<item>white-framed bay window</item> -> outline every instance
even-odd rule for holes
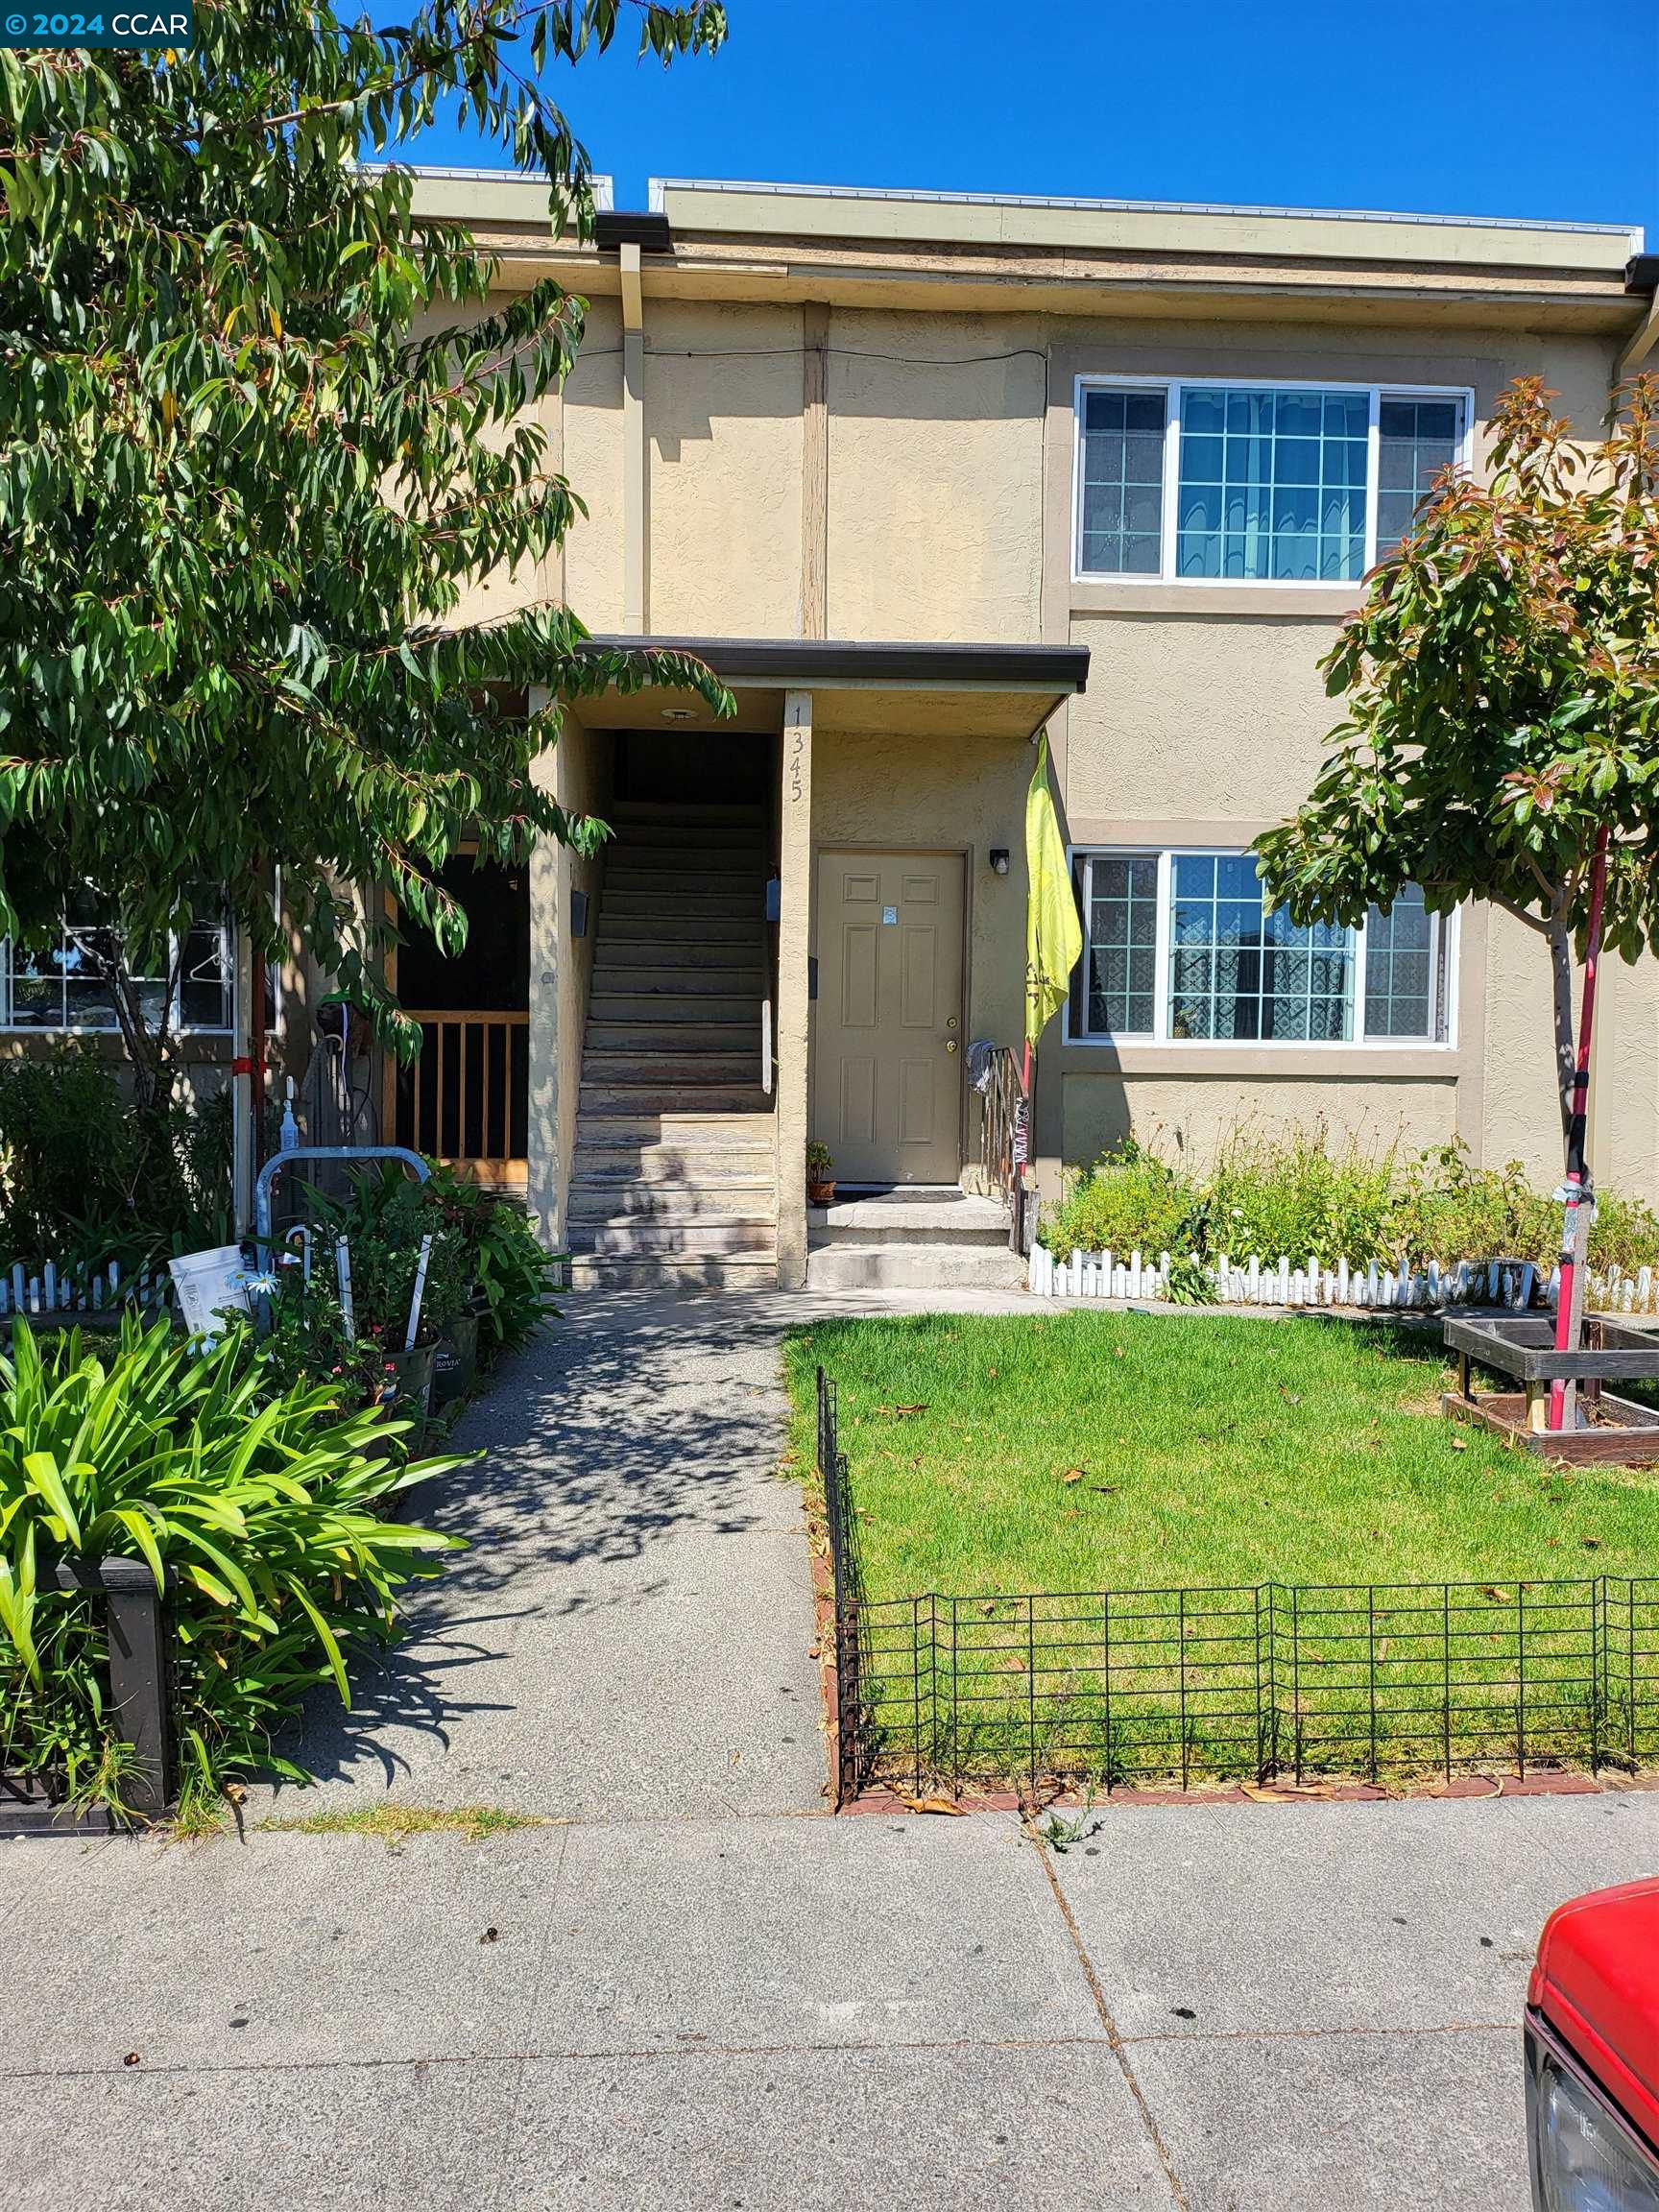
[[[0,1031],[35,1034],[77,1034],[117,1030],[118,1024],[104,977],[101,956],[113,950],[113,934],[89,893],[77,899],[55,944],[28,950],[0,938]],[[234,931],[218,895],[205,892],[198,901],[188,932],[170,943],[167,972],[136,979],[147,1023],[156,1027],[170,985],[175,992],[170,1025],[184,1033],[225,1033],[232,1028],[234,990]]]
[[[1321,382],[1084,376],[1075,384],[1074,579],[1182,584],[1352,585],[1405,533],[1417,504],[1444,468],[1469,466],[1473,395],[1465,389]]]
[[[1387,911],[1373,907],[1361,927],[1294,925],[1283,910],[1267,912],[1253,854],[1211,848],[1103,848],[1073,852],[1073,879],[1084,929],[1084,953],[1073,977],[1067,1032],[1070,1041],[1206,1046],[1434,1047],[1453,1042],[1455,920],[1428,912],[1420,889],[1407,885]]]

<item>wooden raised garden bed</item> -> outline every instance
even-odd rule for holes
[[[1474,1423],[1537,1455],[1571,1463],[1659,1464],[1659,1411],[1608,1390],[1612,1382],[1659,1382],[1659,1335],[1606,1316],[1586,1317],[1583,1345],[1577,1351],[1556,1351],[1552,1315],[1448,1318],[1444,1324],[1445,1342],[1457,1359],[1457,1389],[1443,1396],[1443,1410],[1453,1419]],[[1558,1377],[1576,1382],[1580,1425],[1552,1432],[1546,1424],[1550,1383]],[[1522,1385],[1519,1389],[1477,1392],[1471,1376],[1475,1366],[1493,1371]]]

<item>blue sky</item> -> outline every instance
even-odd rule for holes
[[[622,53],[547,73],[598,167],[615,175],[617,205],[642,207],[651,174],[1014,192],[1342,206],[1642,223],[1659,249],[1659,8],[1653,0],[1371,0],[1358,7],[1341,0],[1183,0],[1172,6],[924,0],[729,0],[732,40],[715,59],[661,68]],[[420,151],[427,160],[496,162],[451,129],[432,132]]]

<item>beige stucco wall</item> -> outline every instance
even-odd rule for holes
[[[1131,1133],[1167,1156],[1203,1166],[1232,1139],[1244,1135],[1269,1142],[1298,1132],[1322,1130],[1333,1144],[1379,1153],[1394,1147],[1413,1151],[1455,1136],[1455,1086],[1449,1082],[1376,1078],[1343,1083],[1304,1076],[1284,1078],[1238,1077],[1221,1072],[1186,1078],[1147,1077],[1126,1081],[1104,1070],[1094,1073],[1068,1071],[1064,1083],[1063,1162],[1085,1166]]]
[[[1481,1153],[1493,1165],[1519,1159],[1538,1183],[1554,1185],[1563,1170],[1547,947],[1541,936],[1501,912],[1492,916],[1489,983],[1482,1009],[1486,1078]],[[1659,962],[1646,957],[1633,965],[1615,959],[1602,963],[1597,1004],[1589,1145],[1592,1168],[1602,1185],[1659,1202]]]
[[[1042,562],[1041,494],[1046,375],[1041,330],[1010,318],[883,315],[837,309],[830,322],[829,375],[828,624],[830,636],[854,638],[1031,639],[1040,634]]]
[[[597,299],[590,305],[585,341],[573,373],[563,390],[560,421],[564,472],[588,512],[574,521],[564,547],[564,589],[568,602],[593,632],[613,632],[622,628],[624,573],[621,317],[616,301]]]
[[[1074,376],[1094,372],[1355,378],[1469,386],[1475,392],[1475,451],[1484,456],[1491,406],[1515,374],[1541,373],[1588,443],[1599,435],[1612,356],[1605,340],[1424,331],[1387,334],[1312,325],[1214,337],[1189,328],[1067,331],[1055,346],[1046,485],[1047,619],[1050,630],[1091,647],[1089,692],[1068,706],[1058,742],[1069,832],[1075,843],[1247,842],[1307,796],[1341,708],[1326,697],[1318,665],[1354,593],[1277,593],[1241,587],[1210,595],[1169,586],[1137,597],[1133,587],[1072,581],[1070,445]],[[1427,1144],[1460,1136],[1479,1161],[1519,1160],[1546,1187],[1560,1176],[1548,960],[1540,940],[1500,912],[1460,918],[1457,1046],[1451,1052],[1325,1059],[1307,1052],[1203,1054],[1047,1044],[1037,1126],[1050,1190],[1058,1163],[1082,1164],[1130,1131],[1205,1152],[1234,1129],[1322,1128],[1369,1147]],[[1603,1181],[1659,1200],[1659,963],[1612,974],[1605,995],[1592,1152]]]
[[[602,863],[544,838],[535,847],[530,875],[530,1000],[528,1205],[544,1243],[556,1247],[564,1243],[570,1166],[575,1143],[582,1051],[591,976]],[[537,781],[568,812],[604,814],[611,799],[613,742],[608,733],[587,731],[573,714],[567,714],[559,742],[537,762]],[[571,932],[572,892],[585,890],[590,902],[588,934],[578,940]]]
[[[646,321],[645,421],[649,465],[648,628],[664,635],[782,637],[799,635],[803,371],[801,310],[654,301]]]
[[[1189,613],[1078,613],[1070,624],[1070,637],[1091,649],[1089,690],[1069,705],[1065,802],[1073,835],[1080,842],[1100,834],[1109,822],[1277,818],[1306,798],[1337,711],[1325,696],[1316,663],[1337,634],[1335,616],[1279,616],[1270,610],[1251,616]]]

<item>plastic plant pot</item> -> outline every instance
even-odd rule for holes
[[[434,1348],[431,1405],[439,1409],[464,1395],[470,1386],[476,1371],[479,1313],[469,1310],[451,1317]]]
[[[439,1347],[436,1340],[410,1351],[386,1355],[386,1388],[391,1394],[392,1408],[397,1417],[410,1420],[413,1425],[405,1441],[412,1451],[421,1443],[431,1402],[435,1360]]]

